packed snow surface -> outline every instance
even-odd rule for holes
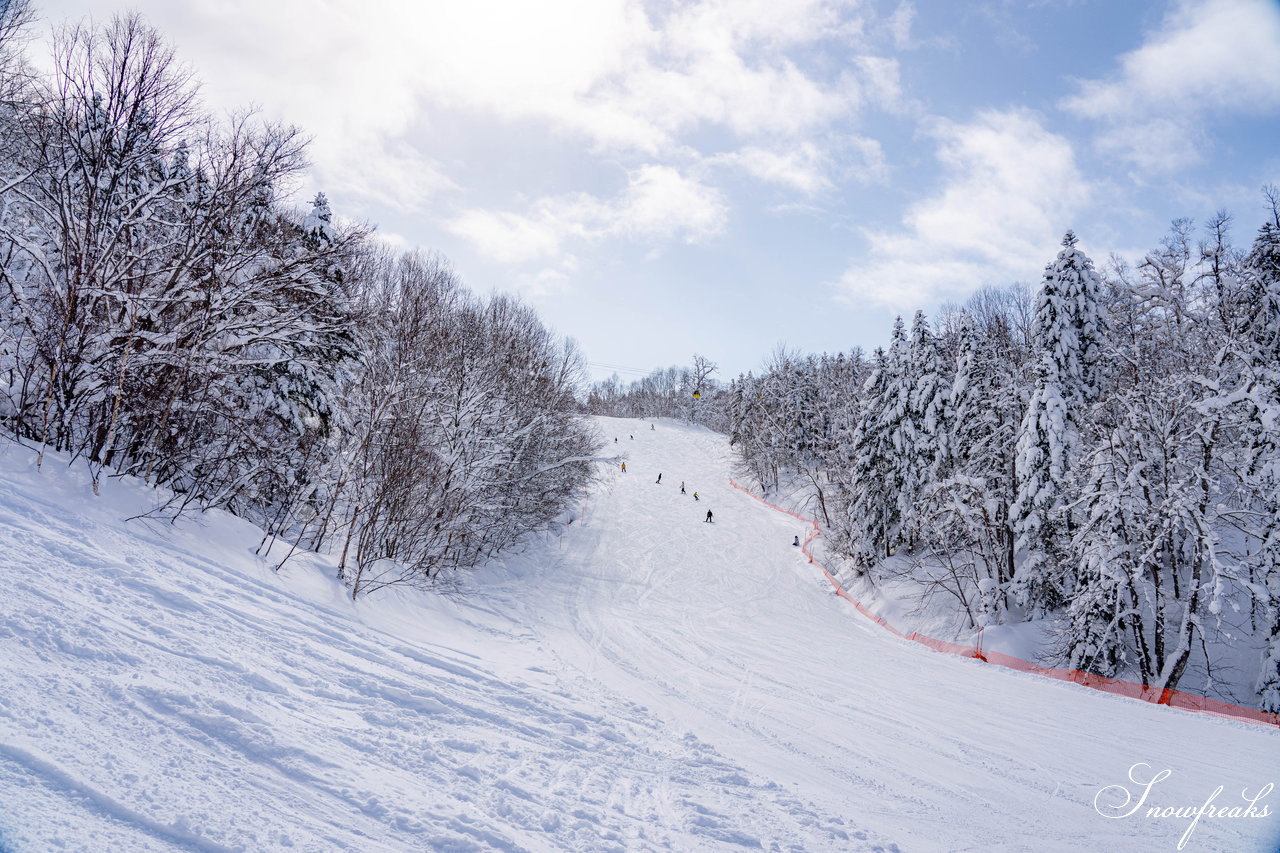
[[[791,544],[804,526],[730,488],[731,453],[723,437],[694,427],[600,419],[610,452],[622,453],[629,470],[603,462],[600,481],[569,523],[446,594],[388,590],[353,604],[333,577],[333,560],[309,554],[257,556],[258,530],[221,512],[174,524],[127,519],[151,506],[155,497],[137,481],[107,481],[95,499],[81,469],[52,456],[38,473],[30,450],[10,445],[0,453],[0,851],[704,851],[1175,850],[1193,820],[1147,814],[1149,807],[1199,808],[1222,786],[1212,805],[1241,807],[1236,816],[1202,817],[1185,838],[1185,850],[1274,851],[1280,844],[1280,793],[1257,800],[1268,817],[1244,817],[1242,801],[1280,778],[1280,731],[1175,711],[941,654],[894,638],[855,613]],[[1123,788],[1138,802],[1144,782],[1169,769],[1128,817]]]

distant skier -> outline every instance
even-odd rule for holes
[[[699,496],[696,490],[693,494],[695,501],[699,501]]]
[[[616,436],[615,438],[615,443],[619,442],[618,441],[618,439]]]
[[[629,436],[630,440],[634,440],[634,435],[632,434],[630,435]]]
[[[799,540],[798,535],[794,537],[793,546],[798,548],[800,544]]]
[[[683,480],[680,485],[680,490],[681,494],[686,494],[685,484]]]
[[[621,462],[621,470],[624,474],[626,471],[626,466],[625,462]]]
[[[706,516],[705,523],[712,523],[712,518],[713,514],[711,510],[708,510]]]
[[[654,424],[651,424],[651,431],[655,430],[656,428]]]
[[[662,475],[663,474],[659,473],[657,478],[656,483],[659,484],[661,483]]]

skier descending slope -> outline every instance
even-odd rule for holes
[[[706,514],[705,523],[712,523],[713,513],[709,508]]]

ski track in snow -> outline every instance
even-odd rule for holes
[[[1092,807],[1099,788],[1122,783],[1136,761],[1175,772],[1150,795],[1153,805],[1197,805],[1222,784],[1221,804],[1271,780],[1280,764],[1280,734],[1260,727],[1185,714],[932,652],[868,626],[790,545],[802,524],[762,506],[727,485],[731,456],[723,437],[692,427],[599,419],[630,470],[606,470],[576,522],[474,576],[462,595],[387,591],[353,605],[333,579],[331,560],[297,553],[279,574],[253,552],[260,533],[222,512],[177,525],[120,521],[147,507],[148,491],[133,481],[106,481],[100,498],[89,497],[82,473],[51,458],[37,475],[24,448],[0,448],[0,836],[0,851],[695,851],[1174,850],[1187,821],[1102,818]],[[1186,850],[1273,851],[1280,840],[1280,814],[1265,820],[1200,821]]]

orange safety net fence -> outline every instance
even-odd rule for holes
[[[1048,667],[995,651],[985,650],[978,646],[961,644],[938,639],[914,632],[905,634],[849,594],[838,581],[813,555],[809,545],[822,533],[816,521],[771,503],[730,478],[730,485],[757,501],[775,510],[786,514],[810,526],[811,530],[804,540],[801,550],[807,559],[821,570],[834,589],[836,595],[850,603],[858,612],[900,638],[923,645],[940,652],[974,659],[999,666],[1076,684],[1106,693],[1189,711],[1272,726],[1280,726],[1280,715],[1185,692],[1148,686],[1125,680],[1105,677],[1082,671]]]

